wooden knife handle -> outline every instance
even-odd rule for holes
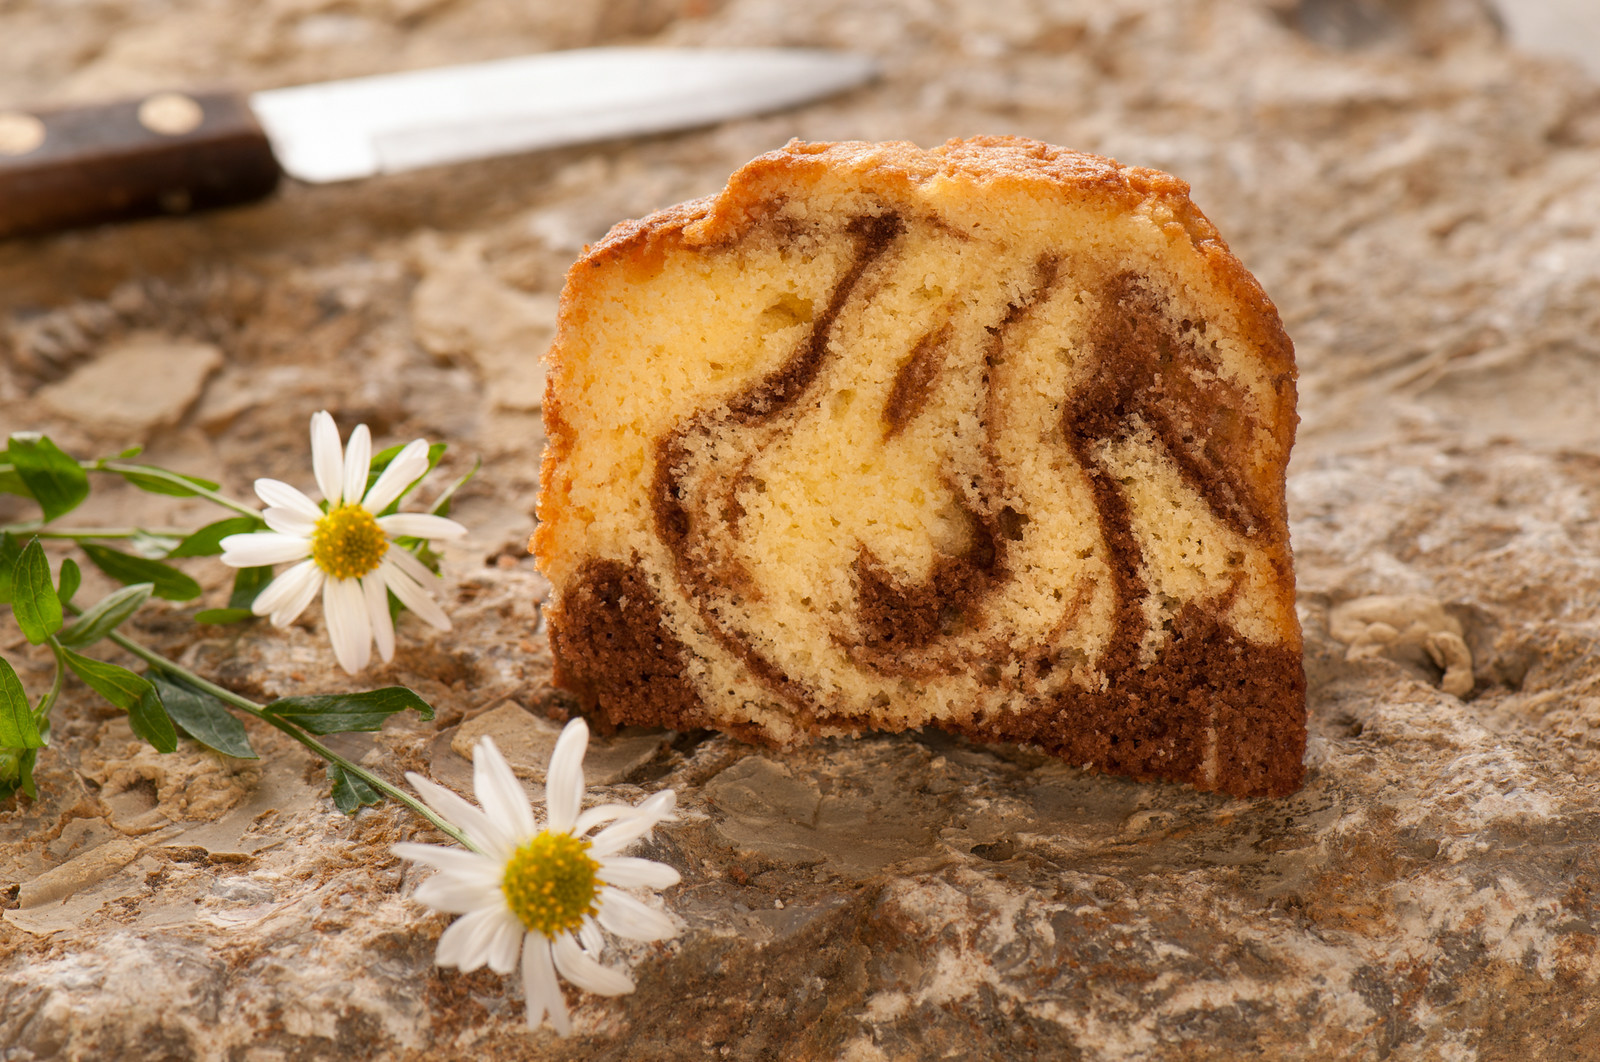
[[[35,111],[0,109],[0,238],[45,232],[114,220],[231,205],[264,197],[276,187],[281,172],[267,139],[243,96],[224,93],[198,94],[162,93],[142,98],[92,106]]]

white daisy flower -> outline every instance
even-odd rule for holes
[[[290,484],[265,477],[254,482],[256,493],[267,506],[262,516],[271,531],[227,536],[221,542],[223,563],[242,568],[297,562],[258,593],[251,610],[281,628],[294,621],[321,590],[327,629],[336,657],[346,672],[354,675],[368,665],[374,640],[385,663],[393,658],[395,639],[387,597],[389,590],[407,608],[438,630],[450,630],[449,620],[426,588],[433,575],[409,550],[391,547],[392,537],[405,536],[434,540],[456,539],[467,532],[461,524],[436,515],[416,513],[379,514],[428,471],[428,443],[420,438],[405,446],[367,490],[371,459],[370,433],[365,425],[357,425],[344,449],[331,414],[321,410],[311,417],[312,458],[316,480],[326,502],[326,510]]]
[[[671,919],[621,889],[638,886],[659,889],[679,883],[679,872],[663,863],[616,854],[649,833],[658,822],[674,819],[675,792],[664,789],[635,806],[611,803],[580,811],[584,790],[582,762],[590,731],[582,719],[574,719],[563,729],[551,757],[546,784],[546,824],[540,829],[522,787],[490,738],[485,735],[474,749],[474,788],[481,810],[447,788],[411,772],[406,778],[433,810],[463,831],[478,851],[411,843],[395,844],[394,853],[440,871],[417,888],[414,898],[442,912],[463,915],[440,936],[436,964],[471,972],[485,965],[500,974],[512,973],[521,957],[528,1026],[535,1029],[547,1018],[563,1037],[571,1028],[557,973],[580,988],[609,997],[633,992],[635,985],[627,973],[596,961],[604,943],[600,929],[632,940],[655,941],[677,934]],[[607,821],[611,824],[590,838],[585,834]]]

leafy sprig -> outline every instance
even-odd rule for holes
[[[164,560],[220,554],[220,539],[228,534],[263,530],[266,526],[256,508],[220,493],[218,483],[131,460],[141,452],[135,447],[113,457],[80,461],[65,453],[47,437],[34,433],[15,433],[9,438],[6,449],[0,452],[0,491],[30,498],[40,506],[41,519],[5,526],[0,533],[0,569],[8,565],[8,550],[16,550],[19,537],[72,540],[81,548],[87,560],[113,579],[127,586],[150,582],[154,596],[181,602],[197,598],[202,590],[196,580]],[[82,504],[90,495],[90,473],[113,474],[145,492],[174,497],[199,497],[233,511],[237,515],[196,530],[92,527],[63,529],[50,525]],[[102,543],[115,540],[127,540],[133,551],[118,550]],[[0,592],[7,578],[0,574]]]
[[[9,604],[18,627],[31,644],[49,647],[56,667],[49,689],[34,703],[12,664],[0,657],[0,801],[19,792],[38,797],[33,774],[39,750],[49,745],[49,717],[69,672],[127,715],[132,732],[163,754],[176,750],[180,733],[230,758],[258,758],[237,712],[273,726],[327,761],[331,794],[337,807],[346,814],[389,797],[402,801],[463,845],[468,839],[414,798],[317,740],[331,733],[378,730],[389,716],[409,710],[431,720],[434,710],[410,689],[396,686],[356,693],[284,698],[262,705],[215,684],[124,635],[119,629],[153,597],[184,603],[201,595],[199,582],[166,561],[219,555],[224,537],[263,530],[266,525],[256,508],[223,495],[218,483],[136,461],[137,447],[110,458],[79,461],[38,433],[16,433],[0,453],[0,492],[29,498],[39,505],[40,518],[0,527],[0,604]],[[143,491],[175,497],[199,497],[235,514],[196,529],[59,527],[54,524],[89,498],[91,473],[114,475]],[[41,540],[71,540],[93,566],[123,586],[84,609],[74,604],[82,573],[73,558],[64,558],[54,579]],[[269,567],[239,569],[226,608],[197,611],[193,619],[201,623],[229,623],[255,618],[250,606],[273,577]],[[85,652],[107,640],[147,663],[144,675]],[[445,516],[455,493],[477,472],[477,464],[436,498],[430,512]],[[437,572],[438,562],[423,540],[399,539],[397,545],[414,551],[425,565]],[[402,449],[394,446],[373,457],[369,486]],[[429,447],[429,471],[444,456],[444,443]],[[125,541],[129,549],[112,548],[107,541]],[[398,509],[398,498],[384,512]]]

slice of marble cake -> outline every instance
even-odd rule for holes
[[[935,726],[986,741],[1029,742],[1082,767],[1243,795],[1283,795],[1300,785],[1305,734],[1304,681],[1284,499],[1285,469],[1296,425],[1294,352],[1271,302],[1172,176],[1018,138],[975,138],[925,152],[908,143],[793,144],[745,165],[720,194],[620,225],[570,269],[551,355],[536,557],[555,589],[547,614],[557,679],[600,724],[714,728],[781,747],[824,735]]]

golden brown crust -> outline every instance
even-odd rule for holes
[[[562,335],[574,329],[582,308],[584,273],[595,271],[631,252],[639,262],[664,252],[664,244],[680,234],[685,226],[708,215],[715,197],[705,197],[669,207],[641,220],[627,220],[615,225],[600,243],[586,249],[585,253],[571,268],[561,296],[556,338],[546,355],[547,377],[542,416],[548,440],[541,461],[541,490],[537,504],[541,522],[530,539],[529,551],[542,556],[548,551],[549,529],[564,507],[564,496],[552,488],[562,482],[558,473],[570,455],[573,443],[571,426],[563,415],[563,396],[557,382],[561,376],[563,357]]]
[[[878,182],[913,184],[941,177],[960,177],[982,184],[1047,188],[1059,196],[1111,199],[1130,211],[1146,203],[1166,213],[1203,256],[1214,281],[1243,311],[1240,331],[1274,373],[1280,408],[1290,413],[1271,426],[1281,453],[1288,454],[1298,425],[1295,353],[1273,302],[1189,196],[1189,183],[1166,173],[1015,136],[981,136],[951,141],[927,151],[908,141],[810,143],[795,139],[782,148],[759,156],[734,173],[722,193],[678,204],[643,218],[619,223],[572,266],[562,295],[560,323],[550,352],[544,415],[549,442],[542,461],[539,516],[545,524],[558,518],[564,499],[550,489],[571,445],[558,388],[564,333],[574,327],[585,295],[584,274],[621,264],[645,270],[672,247],[705,247],[734,241],[792,187],[812,183],[831,170],[868,173]],[[1284,480],[1270,468],[1262,468],[1255,483],[1257,493],[1274,525],[1287,524]],[[536,554],[544,551],[540,530],[529,545]],[[1300,633],[1297,626],[1290,633],[1298,650]],[[1282,576],[1292,587],[1292,571],[1286,567]]]
[[[1114,571],[1115,634],[1101,658],[1111,685],[1072,687],[1024,712],[957,713],[941,725],[987,740],[1028,740],[1076,761],[1139,777],[1171,777],[1242,795],[1281,794],[1298,786],[1304,737],[1304,681],[1286,519],[1284,471],[1297,424],[1294,351],[1272,302],[1188,195],[1188,184],[1167,174],[1020,138],[983,136],[925,151],[909,143],[792,143],[742,166],[722,193],[619,224],[571,267],[549,365],[539,527],[531,542],[543,569],[566,565],[548,614],[559,682],[574,690],[600,724],[712,725],[780,744],[873,724],[812,699],[805,686],[730,627],[710,598],[745,577],[737,565],[698,570],[687,535],[737,513],[738,470],[691,472],[712,423],[760,423],[815,380],[835,314],[876,259],[904,230],[903,211],[960,241],[967,232],[926,206],[952,186],[964,202],[1027,203],[1047,217],[1138,217],[1144,244],[1168,261],[1224,315],[1227,340],[1246,351],[1252,369],[1232,383],[1207,369],[1206,319],[1175,311],[1138,271],[1079,278],[1104,321],[1088,338],[1095,374],[1064,409],[1067,447],[1087,476]],[[670,262],[737,262],[754,235],[769,240],[843,187],[870,189],[869,201],[842,229],[855,257],[828,295],[808,302],[809,335],[787,365],[712,409],[681,408],[652,433],[645,469],[653,469],[651,551],[665,550],[670,563],[589,553],[581,528],[595,517],[596,482],[589,482],[581,519],[572,508],[575,419],[609,433],[587,410],[567,411],[579,372],[594,380],[593,351],[603,349],[601,376],[628,375],[627,351],[604,339],[606,314],[622,313]],[[1220,524],[1260,554],[1256,576],[1237,571],[1232,590],[1167,618],[1169,652],[1152,663],[1141,645],[1162,632],[1138,602],[1165,596],[1145,574],[1133,511],[1107,461],[1132,460],[1101,449],[1126,445],[1134,426],[1165,454],[1184,485]],[[1011,509],[965,516],[977,536],[964,555],[939,560],[926,586],[904,584],[864,548],[855,565],[862,643],[848,655],[868,672],[884,677],[919,674],[896,657],[937,643],[948,614],[976,608],[1005,579],[1008,540],[1023,534]],[[684,678],[696,656],[667,618],[674,608],[708,638],[781,708],[779,723],[743,696],[741,712],[723,712],[705,678]],[[936,380],[943,333],[935,329],[902,366],[885,408],[885,439],[896,436],[916,414]],[[1058,260],[1048,251],[1035,263],[1036,289],[1013,304],[991,335],[1054,291]],[[1241,579],[1254,579],[1249,637],[1238,607]],[[1026,664],[1049,674],[1053,655]],[[648,330],[633,340],[643,348],[655,342]]]

